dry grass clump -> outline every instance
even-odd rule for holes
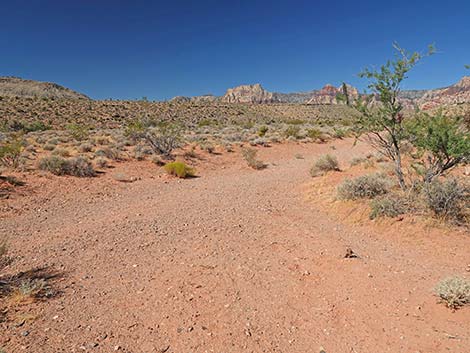
[[[381,174],[372,174],[360,176],[354,179],[346,179],[343,183],[338,186],[337,190],[337,194],[340,199],[347,200],[355,200],[360,199],[367,198],[371,199],[377,196],[386,194],[389,190],[391,186],[391,182],[387,179]]]
[[[176,176],[179,178],[184,178],[193,177],[195,174],[195,170],[188,166],[183,162],[175,161],[176,162],[172,162],[165,164],[164,168],[167,173],[171,175]]]
[[[7,243],[6,239],[2,238],[1,240],[0,238],[0,270],[6,265]]]
[[[311,176],[315,177],[321,175],[322,175],[330,171],[340,171],[339,164],[337,159],[336,156],[330,155],[329,153],[318,158],[315,162],[313,166],[310,171]]]
[[[70,151],[68,149],[59,147],[56,147],[52,152],[53,155],[57,155],[63,157],[70,157]]]
[[[81,156],[69,159],[66,159],[62,157],[53,155],[51,156],[43,157],[38,164],[38,168],[41,170],[47,171],[55,175],[69,175],[79,177],[92,177],[96,175],[96,173],[91,163],[85,158]]]
[[[108,159],[107,159],[103,157],[99,157],[94,160],[94,162],[96,167],[99,168],[107,168],[109,165]]]
[[[252,148],[243,148],[241,151],[243,157],[249,166],[254,169],[258,170],[266,168],[266,164],[263,162],[257,159],[257,150]]]
[[[423,191],[423,197],[426,205],[436,217],[445,219],[462,220],[465,214],[470,208],[470,192],[469,188],[462,185],[454,178],[442,181],[436,180],[424,186]]]
[[[48,289],[47,283],[45,279],[28,279],[21,281],[17,288],[12,294],[10,298],[10,304],[21,304],[32,303]]]
[[[440,297],[441,301],[445,303],[447,307],[455,309],[466,304],[470,304],[470,280],[457,276],[452,276],[440,281],[434,290],[436,295]]]

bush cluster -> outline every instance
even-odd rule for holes
[[[367,198],[371,199],[377,196],[386,194],[389,190],[391,186],[390,181],[386,179],[383,175],[379,174],[372,174],[360,176],[354,179],[346,179],[342,184],[338,186],[337,190],[337,194],[340,199],[349,200],[353,200]]]
[[[96,173],[92,165],[85,157],[79,156],[74,158],[68,159],[55,155],[44,157],[40,160],[37,167],[41,170],[47,171],[55,175],[69,175],[79,177],[92,177],[96,175]]]

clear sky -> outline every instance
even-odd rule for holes
[[[396,41],[408,50],[425,50],[428,43],[435,43],[439,53],[421,63],[410,76],[405,88],[435,88],[451,84],[467,73],[463,65],[470,62],[470,1],[438,0],[353,1],[333,0],[316,1],[196,0],[190,1],[54,0],[0,0],[0,76],[9,75],[38,80],[56,82],[98,99],[107,98],[135,99],[145,96],[151,99],[167,99],[177,95],[223,94],[227,87],[258,82],[270,91],[289,92],[316,89],[327,83],[338,85],[344,80],[363,89],[366,83],[356,76],[363,67],[380,64],[393,55],[392,43]]]

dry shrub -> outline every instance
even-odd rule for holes
[[[257,150],[256,150],[252,148],[243,148],[241,152],[243,157],[249,166],[254,169],[258,170],[266,168],[266,164],[261,161],[257,159]]]
[[[107,168],[109,166],[108,159],[107,159],[103,157],[99,157],[94,160],[96,167],[101,168]]]
[[[445,279],[439,282],[435,289],[436,295],[440,297],[441,301],[445,303],[447,307],[455,309],[466,304],[470,304],[470,280],[457,276],[453,276]]]
[[[96,173],[92,165],[85,157],[79,156],[75,158],[67,159],[57,156],[51,155],[53,156],[44,157],[39,161],[38,168],[41,170],[47,171],[55,175],[69,175],[79,177],[92,177],[96,175]]]
[[[165,164],[164,168],[167,173],[171,175],[176,176],[180,178],[185,178],[192,177],[196,174],[195,173],[193,169],[182,162],[176,161],[177,162],[172,162]]]
[[[390,217],[392,218],[404,214],[410,210],[408,199],[401,195],[397,194],[390,194],[372,200],[370,205],[371,209],[370,215],[370,219],[374,219],[380,217]]]
[[[444,181],[435,180],[424,186],[423,191],[424,200],[426,205],[434,215],[440,218],[447,219],[461,220],[470,207],[470,195],[469,188],[460,184],[457,179],[449,179]]]
[[[338,161],[336,157],[329,154],[327,154],[320,157],[315,161],[314,165],[311,169],[310,172],[311,176],[315,177],[316,176],[322,175],[330,171],[340,171],[339,165]]]
[[[386,194],[389,190],[391,186],[391,182],[383,175],[379,174],[370,174],[361,176],[354,179],[346,179],[342,184],[338,186],[337,190],[337,194],[340,199],[347,200],[354,200],[358,199],[367,198],[371,199],[377,196]]]

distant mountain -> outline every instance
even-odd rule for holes
[[[209,95],[187,98],[189,97],[174,97],[172,101],[220,102],[231,103],[254,103],[258,104],[281,103],[291,103],[319,105],[325,105],[338,104],[337,95],[344,93],[343,85],[336,87],[330,84],[325,85],[322,89],[305,92],[282,93],[276,92],[270,92],[264,89],[258,82],[257,84],[243,85],[228,89],[225,95],[220,97]],[[418,106],[424,109],[429,109],[441,105],[452,105],[466,103],[470,103],[470,77],[464,77],[457,83],[445,88],[426,90],[404,90],[400,92],[399,97],[405,107],[410,108]],[[346,89],[350,98],[354,99],[360,96],[359,91],[353,86],[346,84]]]
[[[466,103],[470,103],[470,76],[464,76],[460,81],[453,85],[449,86],[445,88],[437,89],[427,91],[418,101],[420,106],[424,109],[429,109],[437,106],[444,105],[453,105]]]
[[[77,92],[54,83],[36,81],[32,80],[27,80],[16,77],[0,77],[0,96],[16,97],[43,98],[68,99],[90,99],[85,95]]]
[[[243,85],[233,88],[228,89],[225,95],[220,98],[221,102],[232,103],[275,103],[276,99],[273,93],[269,92],[262,87],[259,83],[251,85]]]

